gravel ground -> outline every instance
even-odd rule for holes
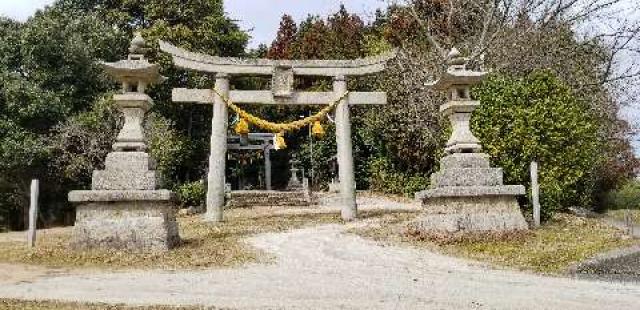
[[[640,283],[640,246],[635,246],[627,249],[617,250],[603,254],[580,264],[576,267],[574,271],[578,277],[588,279],[596,279],[614,281],[620,281]]]
[[[575,267],[572,271],[577,277],[585,279],[593,279],[609,281],[614,281],[633,282],[640,283],[640,246],[635,246],[627,249],[615,250],[608,253],[604,253],[586,261]],[[635,225],[629,228],[624,221],[608,216],[603,220],[610,225],[630,234],[632,238],[640,238],[640,225]]]
[[[544,277],[530,274],[490,269],[484,265],[444,256],[423,250],[390,246],[385,247],[343,232],[349,226],[329,225],[283,233],[259,235],[249,240],[251,244],[277,256],[277,263],[269,265],[252,265],[238,269],[169,272],[157,271],[112,273],[96,272],[68,275],[42,275],[26,281],[0,281],[0,298],[41,299],[88,302],[125,303],[135,305],[163,304],[176,305],[207,305],[245,309],[285,308],[290,309],[555,309],[632,309],[640,304],[640,286],[635,284],[615,283]]]
[[[18,265],[0,265],[0,298],[9,298],[87,302],[122,303],[133,305],[199,305],[247,309],[507,309],[634,309],[640,304],[640,285],[636,283],[618,283],[547,277],[512,271],[496,270],[482,264],[436,254],[422,249],[379,245],[344,231],[356,225],[367,225],[372,220],[362,220],[345,226],[329,225],[283,233],[274,233],[259,235],[247,240],[254,246],[276,256],[276,262],[268,265],[253,264],[237,269],[216,269],[200,271],[136,271],[113,273],[102,271],[56,270]],[[362,209],[401,209],[419,210],[419,205],[411,201],[395,201],[361,194],[357,199]],[[316,212],[335,211],[332,197],[326,197]],[[288,209],[281,213],[305,212]],[[3,236],[23,238],[24,234]]]

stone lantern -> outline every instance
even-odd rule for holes
[[[452,134],[446,145],[446,156],[441,159],[440,170],[431,176],[431,188],[416,194],[416,198],[422,201],[423,212],[411,226],[420,231],[429,233],[444,234],[487,232],[501,232],[527,229],[527,225],[520,210],[516,197],[526,193],[523,185],[503,185],[503,170],[499,168],[491,168],[488,155],[483,153],[481,143],[471,132],[470,121],[473,111],[480,105],[479,101],[472,100],[470,89],[486,77],[487,72],[467,70],[467,61],[455,47],[448,55],[446,71],[440,79],[430,85],[433,89],[446,92],[448,100],[439,110],[450,119],[452,130]]]
[[[151,108],[153,101],[145,92],[147,87],[154,84],[163,82],[165,78],[159,74],[159,65],[149,63],[144,56],[148,49],[145,46],[145,42],[138,32],[132,41],[129,50],[128,59],[112,63],[102,63],[106,72],[110,75],[122,85],[122,93],[114,96],[114,100],[118,108],[124,114],[124,124],[113,147],[114,150],[120,152],[143,152],[147,150],[143,129],[143,123],[145,114]]]
[[[471,87],[481,82],[486,77],[487,72],[470,71],[466,69],[466,65],[467,59],[462,57],[460,53],[457,49],[453,48],[449,54],[447,63],[448,67],[442,78],[430,86],[434,89],[447,92],[448,102],[439,108],[442,113],[449,118],[453,129],[452,134],[446,145],[445,151],[449,154],[458,153],[479,153],[482,149],[480,142],[473,134],[470,129],[470,120],[472,113],[480,104],[478,101],[471,100]]]
[[[300,163],[300,161],[296,159],[298,158],[293,157],[291,161],[291,166],[290,170],[291,174],[287,187],[287,191],[299,191],[303,189],[303,184],[300,180],[298,174],[301,170],[297,167]]]
[[[88,191],[72,191],[69,195],[69,201],[77,205],[76,221],[72,236],[72,247],[77,249],[103,248],[108,249],[143,250],[166,250],[175,246],[179,240],[177,223],[175,219],[174,194],[167,190],[159,190],[160,178],[156,171],[156,163],[146,151],[147,147],[143,126],[145,115],[152,106],[153,100],[144,92],[149,85],[165,81],[159,72],[159,66],[148,62],[145,58],[145,41],[138,33],[132,41],[127,60],[110,63],[102,63],[107,73],[122,84],[121,93],[114,95],[114,102],[124,117],[124,123],[113,146],[113,152],[108,154],[105,163],[105,170],[95,170],[92,179],[92,189]]]

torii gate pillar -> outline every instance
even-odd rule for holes
[[[338,104],[335,114],[336,130],[337,154],[339,173],[340,186],[341,188],[340,192],[342,203],[341,213],[344,220],[354,220],[357,216],[356,191],[352,145],[350,115],[348,98]],[[345,76],[339,76],[334,78],[333,89],[336,94],[341,94],[347,92],[347,82]]]
[[[208,186],[207,197],[207,208],[205,218],[207,221],[220,222],[224,220],[223,214],[225,201],[225,182],[226,162],[227,144],[228,114],[228,107],[219,96],[214,97],[211,141],[211,149],[209,161]],[[217,73],[215,88],[222,95],[228,97],[230,88],[229,75],[225,73]]]

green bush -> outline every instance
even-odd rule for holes
[[[193,207],[204,206],[206,199],[206,190],[205,183],[201,181],[195,181],[197,182],[186,183],[179,186],[176,189],[177,196],[181,207],[183,208],[188,207]]]
[[[539,180],[541,192],[541,205],[544,218],[550,216],[553,212],[573,206],[591,206],[595,191],[595,176],[597,168],[602,161],[601,149],[603,142],[599,137],[599,124],[587,103],[577,97],[570,88],[548,71],[536,71],[521,79],[494,76],[474,90],[474,94],[482,103],[472,118],[472,128],[496,166],[505,168],[505,183],[530,185],[529,165],[535,159],[539,164]]]
[[[156,113],[152,113],[146,117],[145,129],[148,140],[149,152],[156,161],[158,170],[163,177],[164,186],[171,188],[176,184],[180,184],[182,180],[182,172],[188,169],[187,167],[195,162],[194,158],[195,146],[184,136],[174,129],[174,124],[168,119]]]
[[[604,204],[607,209],[640,209],[640,181],[635,180],[630,182],[629,182],[619,189],[620,190],[613,191],[607,194],[604,200]]]
[[[370,169],[370,189],[378,192],[390,194],[402,194],[406,196],[410,196],[419,191],[427,189],[429,185],[429,177],[422,175],[410,175],[405,172],[395,169],[388,159],[384,158],[377,158],[372,160],[369,167]]]

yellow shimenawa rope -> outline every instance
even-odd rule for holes
[[[235,128],[235,130],[236,134],[241,135],[245,135],[249,134],[250,130],[249,129],[249,125],[245,120],[241,118]]]
[[[328,106],[324,108],[316,114],[306,118],[288,123],[275,123],[262,119],[243,110],[243,109],[236,105],[227,98],[219,93],[216,89],[212,89],[227,105],[231,109],[240,116],[240,118],[262,129],[281,134],[287,132],[298,130],[302,128],[321,121],[329,113],[343,100],[348,96],[349,91],[346,92]]]
[[[324,137],[325,133],[325,131],[323,127],[322,126],[321,122],[317,121],[313,124],[312,131],[313,135],[318,138],[320,138]]]

